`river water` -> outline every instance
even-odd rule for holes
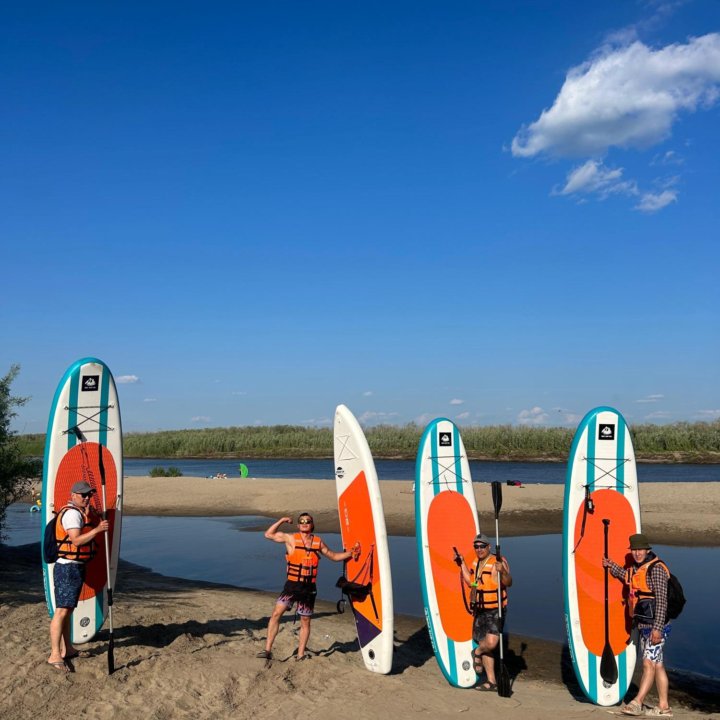
[[[277,592],[284,582],[284,549],[264,539],[262,531],[273,519],[257,517],[227,517],[219,518],[126,516],[123,521],[121,558],[165,575]],[[720,594],[720,573],[708,570],[720,564],[720,548],[684,548],[658,545],[655,549],[681,579],[688,602],[680,618],[674,621],[672,634],[666,648],[666,662],[669,668],[695,672],[720,679],[720,659],[716,653],[720,643],[720,625],[707,610],[715,605]],[[565,643],[562,589],[561,535],[503,538],[503,550],[511,565],[515,582],[510,590],[510,607],[507,631]],[[411,537],[389,537],[392,570],[395,612],[421,617],[423,613],[415,539]],[[40,513],[30,513],[28,505],[16,504],[8,508],[9,545],[19,545],[38,541],[41,533]],[[318,579],[319,598],[335,601],[341,597],[334,583],[342,572],[342,565],[323,560]],[[324,533],[323,538],[331,549],[339,550],[341,546],[339,535]],[[186,543],[187,537],[203,537],[203,543]],[[207,553],[207,547],[224,548],[221,553]],[[119,586],[116,598],[121,603],[122,590]]]
[[[147,476],[154,467],[177,467],[185,476],[210,477],[220,474],[240,478],[239,466],[242,461],[247,466],[249,476],[257,478],[293,478],[334,480],[334,462],[330,459],[248,459],[243,461],[235,459],[124,459],[124,474],[130,476]],[[497,462],[472,460],[469,464],[474,482],[509,481],[518,481],[524,484],[537,483],[561,484],[565,482],[566,463]],[[720,465],[638,463],[639,482],[720,482]],[[374,460],[379,480],[413,480],[415,476],[415,462],[411,460]]]

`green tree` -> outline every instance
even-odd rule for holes
[[[17,415],[13,408],[24,405],[28,399],[11,395],[11,384],[19,372],[19,365],[12,365],[9,371],[0,381],[0,540],[4,534],[6,507],[17,500],[28,492],[30,480],[40,474],[42,465],[39,460],[23,457],[16,433],[10,429],[11,419]]]

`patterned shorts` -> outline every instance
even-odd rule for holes
[[[300,592],[291,592],[283,591],[276,601],[277,604],[281,604],[289,609],[297,602],[296,612],[300,616],[310,617],[313,615],[316,596],[316,591],[312,592],[305,590]]]
[[[650,638],[652,628],[640,628],[639,632],[640,636],[640,655],[643,660],[647,660],[660,665],[664,663],[664,654],[663,650],[666,639],[670,633],[670,625],[666,625],[663,630],[663,636],[660,642],[656,644],[652,644]]]
[[[478,644],[482,642],[486,635],[490,634],[497,635],[501,635],[501,631],[507,612],[504,607],[502,620],[499,616],[498,610],[485,610],[476,613],[473,622],[473,632],[472,630],[473,641]]]
[[[60,608],[73,609],[77,606],[85,575],[85,565],[77,563],[54,563],[53,574],[55,598],[55,607]]]

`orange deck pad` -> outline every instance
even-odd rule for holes
[[[372,564],[367,560],[371,550],[377,547],[372,510],[365,473],[360,472],[339,498],[341,534],[344,548],[349,549],[357,542],[362,546],[358,560],[349,559],[346,566],[346,579],[365,585],[372,580],[372,591],[375,607],[369,594],[362,602],[353,601],[354,610],[360,613],[374,626],[382,631],[382,597],[376,551],[372,556]]]
[[[105,447],[93,442],[86,442],[74,446],[65,454],[60,463],[54,485],[54,507],[57,512],[69,502],[71,486],[76,482],[85,480],[96,490],[96,494],[92,497],[91,504],[98,514],[102,514],[102,500],[101,479],[99,465],[99,451],[102,446],[102,456],[105,473],[107,516],[109,523],[108,544],[112,548],[117,492],[117,471],[112,455]],[[85,581],[79,599],[85,600],[95,596],[101,592],[106,585],[107,577],[103,533],[96,537],[96,556],[87,564]]]
[[[597,656],[601,656],[605,645],[604,604],[604,583],[605,571],[602,565],[604,553],[604,530],[603,519],[609,519],[608,538],[608,556],[617,563],[624,564],[628,552],[629,536],[638,531],[632,507],[625,496],[613,489],[601,489],[591,494],[595,512],[586,514],[584,535],[580,540],[584,510],[581,504],[576,520],[574,538],[575,545],[579,544],[574,552],[578,604],[583,640],[589,651]],[[608,581],[609,625],[609,638],[613,653],[617,655],[624,651],[629,639],[631,624],[625,601],[626,592],[624,583],[610,575]]]
[[[467,564],[471,567],[474,560],[472,543],[477,531],[476,519],[466,498],[460,493],[452,491],[443,491],[434,497],[428,509],[427,528],[430,560],[436,597],[443,629],[448,638],[457,642],[466,642],[472,639],[472,618],[466,609],[463,598],[464,590],[460,573],[460,569],[454,561],[454,546],[464,556]]]

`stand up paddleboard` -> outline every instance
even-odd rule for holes
[[[371,671],[386,674],[391,671],[393,651],[393,602],[389,555],[385,522],[378,480],[373,460],[365,437],[359,424],[347,407],[340,405],[336,409],[334,425],[334,451],[336,484],[342,540],[344,548],[350,548],[357,542],[361,543],[359,558],[347,560],[346,577],[348,581],[364,586],[364,590],[357,594],[349,594],[362,655],[366,668]]]
[[[415,518],[420,577],[426,620],[436,658],[443,674],[452,685],[459,687],[472,687],[477,679],[473,666],[472,618],[465,606],[464,591],[458,566],[454,563],[455,547],[465,558],[469,567],[474,563],[473,540],[479,531],[475,498],[466,453],[457,427],[449,420],[442,418],[433,421],[427,426],[420,443],[416,465],[415,500]]]
[[[96,489],[91,504],[100,515],[103,511],[102,486],[104,480],[109,531],[107,536],[110,571],[110,587],[114,589],[119,553],[121,529],[123,470],[122,437],[119,407],[115,383],[109,370],[103,362],[94,358],[77,360],[66,372],[57,387],[50,412],[45,449],[42,497],[43,530],[55,512],[69,503],[71,485],[83,479]],[[105,533],[97,535],[95,557],[87,563],[85,580],[78,605],[72,615],[71,628],[71,642],[75,644],[90,641],[102,626],[108,611],[108,577],[105,548]],[[54,616],[55,606],[53,564],[47,564],[43,557],[43,569],[46,600],[50,616]]]
[[[623,583],[609,575],[602,566],[602,559],[606,552],[610,558],[622,563],[628,554],[629,535],[640,532],[640,511],[635,458],[631,438],[623,416],[611,407],[599,407],[589,412],[581,422],[576,432],[569,457],[564,499],[563,544],[563,571],[566,627],[573,665],[579,684],[588,698],[598,705],[610,706],[623,700],[633,675],[636,657],[636,649],[631,631],[631,620],[623,593]]]

